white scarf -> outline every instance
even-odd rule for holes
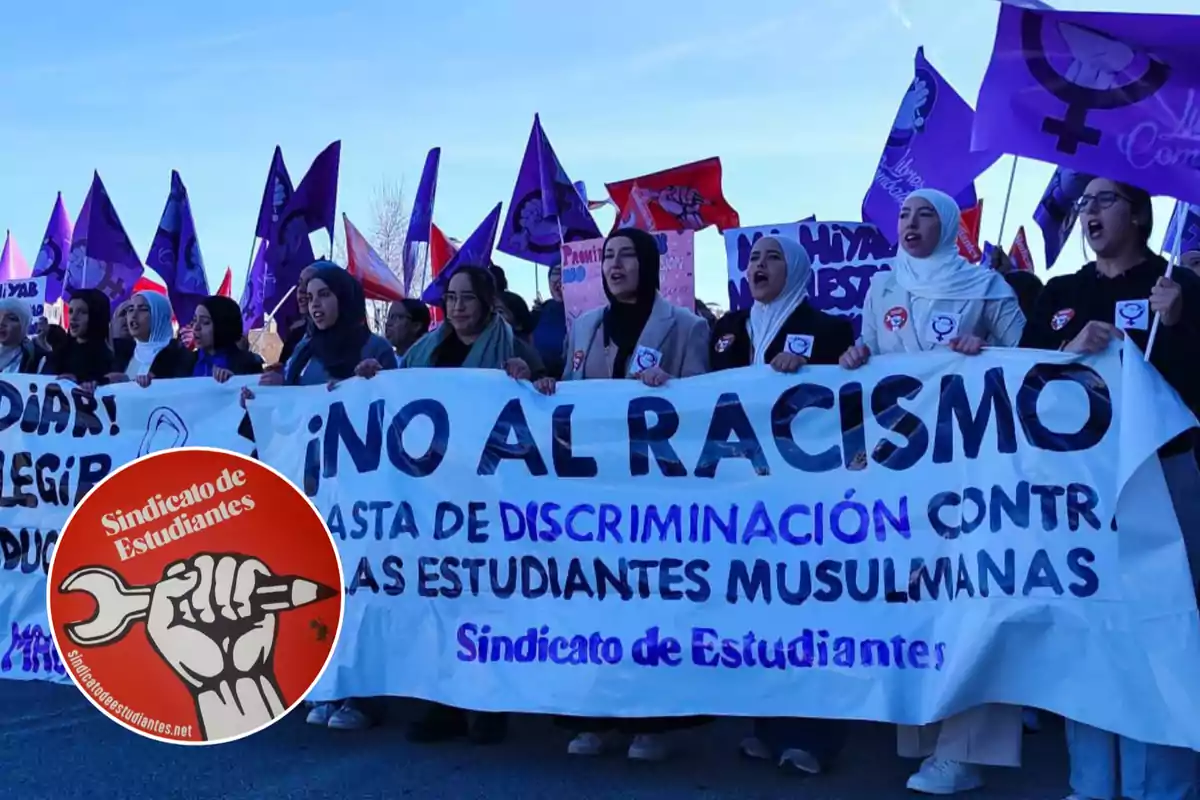
[[[142,292],[134,297],[144,299],[150,310],[150,330],[148,341],[135,340],[135,351],[125,372],[130,378],[148,375],[157,355],[170,344],[173,337],[172,321],[172,307],[166,296],[153,292]]]
[[[811,260],[803,247],[798,241],[780,236],[765,237],[777,243],[783,252],[786,263],[786,277],[784,286],[777,297],[768,303],[755,302],[751,309],[747,323],[747,329],[753,349],[752,365],[765,364],[767,351],[788,319],[808,296],[808,283],[812,270]]]
[[[986,266],[972,264],[959,254],[957,243],[960,220],[960,211],[955,200],[945,193],[931,189],[919,189],[908,196],[922,198],[931,203],[939,218],[941,231],[937,246],[927,258],[917,258],[910,255],[900,246],[892,270],[898,285],[910,294],[915,301],[911,309],[916,330],[922,330],[935,300],[979,301],[1015,299],[1015,294],[1003,276]]]
[[[897,283],[911,295],[930,300],[991,300],[1012,298],[1014,294],[1002,275],[988,268],[972,264],[961,256],[957,247],[960,213],[956,202],[949,195],[933,189],[920,189],[908,195],[927,200],[937,212],[941,225],[940,239],[932,254],[924,258],[916,258],[899,248],[893,269]]]
[[[31,324],[31,309],[26,301],[15,298],[6,298],[0,301],[0,317],[11,313],[15,315],[23,332],[27,332]],[[21,363],[23,358],[25,338],[22,338],[18,344],[9,346],[0,346],[0,373],[16,373],[20,371]]]

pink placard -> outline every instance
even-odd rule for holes
[[[601,273],[604,238],[567,243],[562,246],[562,274],[564,303],[568,320],[573,322],[580,314],[607,304]],[[694,231],[689,230],[680,232],[672,231],[652,234],[659,240],[660,260],[660,291],[664,298],[673,304],[695,312]]]

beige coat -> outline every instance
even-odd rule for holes
[[[893,272],[878,272],[872,279],[862,311],[861,342],[868,347],[873,355],[919,352],[945,346],[947,342],[936,342],[936,333],[929,330],[918,330],[919,324],[913,312],[913,297],[897,282]],[[1010,298],[993,300],[930,300],[931,314],[950,314],[958,319],[957,336],[974,335],[984,340],[986,345],[996,347],[1015,347],[1019,344],[1026,322],[1015,295]]]
[[[709,371],[708,345],[710,330],[707,322],[689,311],[673,305],[658,295],[639,340],[639,346],[657,350],[661,355],[659,367],[673,378],[680,378],[703,374]],[[563,380],[598,379],[611,379],[617,350],[616,344],[604,345],[602,323],[605,307],[584,313],[576,319],[568,336]],[[627,364],[626,375],[635,373],[633,365]]]

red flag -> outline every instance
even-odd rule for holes
[[[216,295],[228,298],[232,298],[232,276],[231,269],[227,267],[224,277]]]
[[[351,222],[346,214],[343,214],[348,256],[347,271],[361,283],[366,297],[373,300],[396,301],[405,299],[404,288],[399,279]]]
[[[700,230],[714,224],[719,230],[740,227],[739,215],[723,196],[721,162],[715,157],[640,177],[605,185],[613,201],[622,212],[618,219],[622,218],[636,189],[642,194],[638,201],[646,203],[656,230]]]
[[[431,281],[436,279],[440,272],[451,260],[456,253],[458,249],[444,234],[436,225],[431,223],[429,249],[430,259]],[[435,307],[431,309],[432,324],[436,325],[442,323],[442,312],[440,308]]]
[[[1034,272],[1034,264],[1023,225],[1018,230],[1012,247],[1010,252],[1009,257],[1015,267],[1019,270]]]
[[[981,263],[983,255],[979,243],[983,203],[981,199],[974,208],[963,210],[960,215],[960,223],[957,241],[960,254],[972,263]]]
[[[614,229],[633,227],[649,232],[654,232],[658,230],[654,222],[649,203],[647,193],[635,183],[630,192],[625,206],[620,208],[620,212],[614,225]]]

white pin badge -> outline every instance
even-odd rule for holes
[[[787,334],[785,341],[785,351],[790,354],[806,358],[810,358],[814,344],[814,336],[803,334]]]
[[[634,353],[632,358],[634,369],[631,374],[636,375],[651,368],[660,366],[662,356],[661,352],[655,349],[644,346],[638,346]]]
[[[949,312],[934,312],[929,316],[926,326],[926,334],[930,342],[936,345],[948,345],[958,334],[961,318],[960,314]]]
[[[1122,330],[1148,330],[1149,315],[1148,299],[1132,300],[1120,301],[1115,304],[1114,321],[1115,326]]]

